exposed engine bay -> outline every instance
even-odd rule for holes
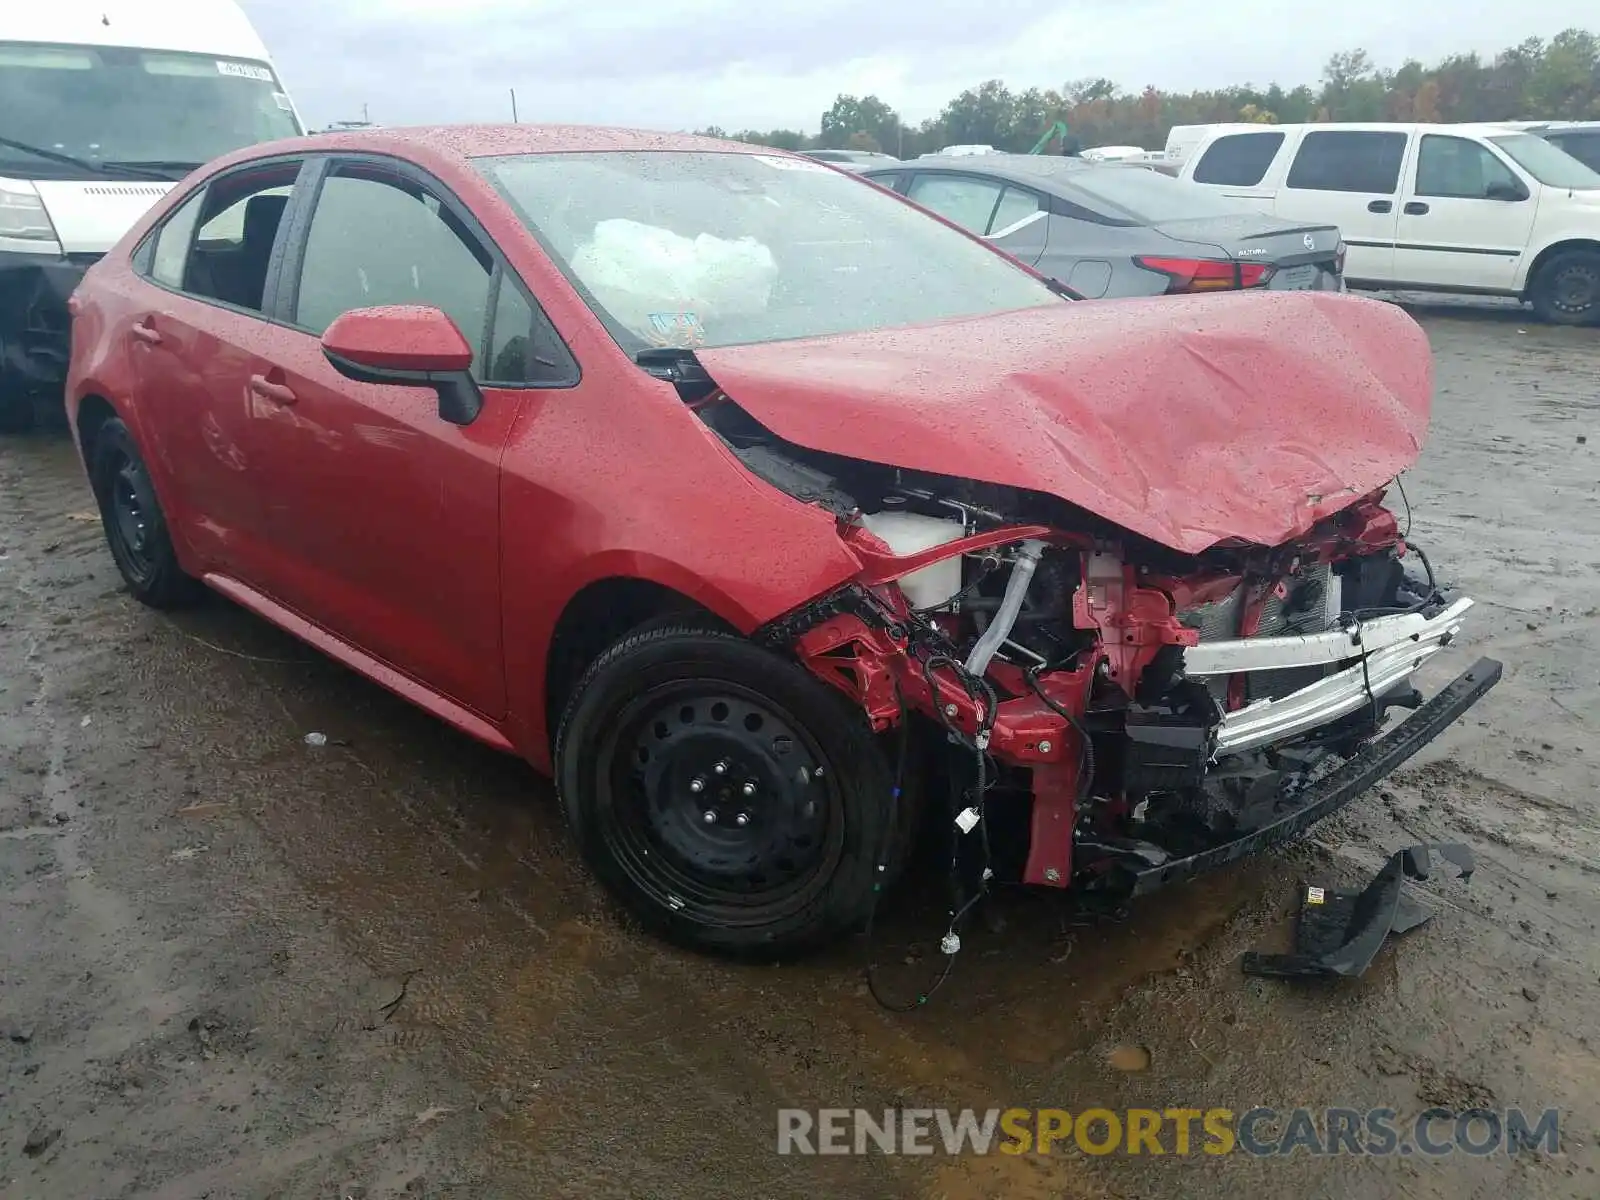
[[[982,825],[985,875],[1035,884],[1141,892],[1283,840],[1359,794],[1449,725],[1499,679],[1499,665],[1483,659],[1427,707],[1411,682],[1416,667],[1455,639],[1471,601],[1445,595],[1425,554],[1407,541],[1381,490],[1359,497],[1291,543],[1275,547],[1224,543],[1195,556],[1137,537],[1053,496],[891,467],[795,446],[767,430],[701,374],[663,357],[662,373],[751,473],[798,500],[826,508],[865,567],[856,582],[772,623],[761,635],[858,703],[878,732],[930,723],[956,787],[951,815],[964,835]],[[1374,744],[1394,707],[1429,709],[1394,734]]]

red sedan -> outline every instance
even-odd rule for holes
[[[1388,709],[1419,704],[1412,672],[1456,637],[1471,601],[1444,593],[1381,501],[1388,482],[1413,462],[1427,425],[1431,369],[1424,335],[1397,308],[1320,293],[1079,303],[976,238],[844,173],[805,158],[693,137],[516,125],[327,135],[241,150],[186,179],[86,277],[77,294],[68,408],[116,562],[134,596],[167,607],[212,588],[467,732],[553,773],[582,851],[609,888],[654,929],[702,949],[771,955],[815,945],[863,923],[907,856],[916,819],[949,842],[962,914],[997,878],[1135,894],[1292,836],[1393,769],[1493,686],[1499,666],[1482,661],[1383,737]]]

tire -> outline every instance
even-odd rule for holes
[[[1585,250],[1573,250],[1556,255],[1541,267],[1530,289],[1530,297],[1534,310],[1541,320],[1557,325],[1578,326],[1600,323],[1600,252]]]
[[[203,595],[203,585],[182,571],[170,538],[169,529],[140,452],[123,420],[113,417],[101,424],[90,449],[90,477],[109,547],[121,575],[135,598],[153,608],[164,609],[191,603]]]
[[[10,385],[0,378],[0,435],[28,433],[35,425],[35,409],[31,398],[25,390]]]
[[[561,721],[554,754],[558,791],[582,854],[603,885],[653,933],[699,952],[770,961],[811,951],[863,925],[889,873],[876,870],[901,824],[888,765],[863,717],[844,698],[797,665],[734,634],[681,624],[632,632],[586,670]]]

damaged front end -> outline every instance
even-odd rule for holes
[[[36,402],[59,404],[70,355],[70,318],[67,301],[96,255],[68,256],[0,251],[0,432],[18,431],[32,424]]]
[[[1483,659],[1428,701],[1411,683],[1418,668],[1457,638],[1473,601],[1443,593],[1425,556],[1405,541],[1378,488],[1283,545],[1222,544],[1197,554],[1179,552],[1114,526],[1057,498],[1025,490],[917,473],[804,449],[778,439],[703,376],[699,387],[677,379],[701,417],[751,472],[798,499],[830,509],[863,569],[852,583],[770,624],[758,634],[856,702],[878,732],[920,723],[947,747],[963,831],[982,820],[995,878],[1139,894],[1292,838],[1387,775],[1461,716],[1499,680],[1500,664]],[[1395,707],[1416,710],[1397,729],[1382,733]]]

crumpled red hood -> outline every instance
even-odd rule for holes
[[[1036,490],[1056,496],[1144,537],[1192,554],[1229,538],[1279,546],[1413,465],[1425,436],[1431,403],[1431,358],[1425,334],[1409,316],[1389,304],[1332,293],[1243,293],[1226,295],[1071,303],[980,318],[860,334],[704,350],[697,357],[730,398],[780,437],[808,448],[905,468]]]

